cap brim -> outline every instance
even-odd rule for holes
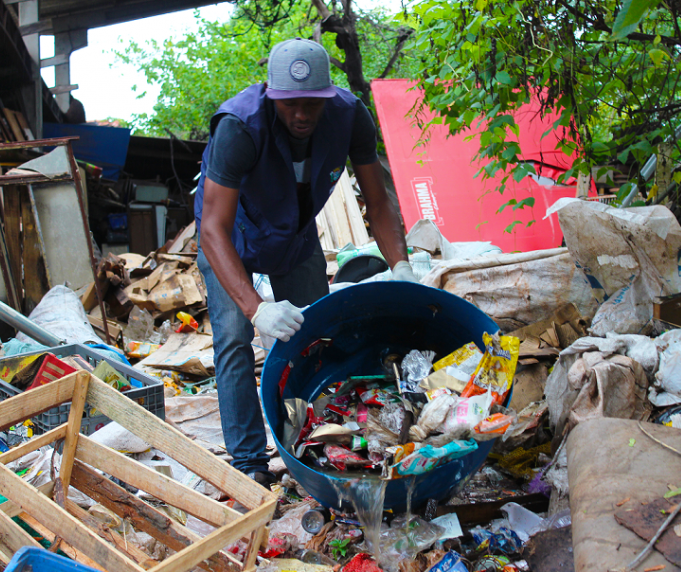
[[[266,94],[268,98],[275,100],[299,98],[334,98],[337,94],[335,87],[333,85],[320,90],[279,90],[268,88],[266,90]]]

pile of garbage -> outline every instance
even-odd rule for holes
[[[384,480],[424,474],[443,464],[477,450],[477,442],[495,438],[517,424],[516,414],[503,406],[512,384],[518,357],[519,339],[509,336],[491,335],[484,333],[485,353],[481,352],[472,341],[432,365],[435,352],[412,350],[400,360],[400,355],[392,354],[385,357],[382,364],[387,373],[382,375],[350,376],[345,380],[331,385],[310,404],[299,398],[286,400],[285,405],[289,414],[284,439],[284,447],[304,462],[313,467],[338,471],[358,470],[379,473]]]

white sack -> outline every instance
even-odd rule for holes
[[[58,337],[65,340],[68,344],[77,343],[83,344],[90,343],[102,343],[93,329],[78,296],[69,287],[58,285],[51,289],[29,315],[29,319],[46,330]],[[16,338],[23,342],[33,341],[31,337],[19,332]]]
[[[595,288],[600,288],[606,296],[612,296],[620,289],[630,284],[632,277],[640,274],[658,278],[664,285],[662,294],[672,294],[681,291],[681,282],[678,265],[678,253],[681,248],[681,226],[668,208],[661,206],[641,207],[618,209],[597,202],[572,199],[561,199],[547,211],[547,215],[557,211],[567,247],[574,259],[586,272]]]
[[[438,277],[438,271],[431,272],[422,283],[441,288],[472,303],[506,329],[514,329],[520,325],[533,323],[551,317],[558,307],[573,302],[583,315],[593,316],[597,304],[585,275],[575,264],[565,248],[515,255],[490,255],[473,259],[451,266]],[[510,325],[506,328],[504,322]]]

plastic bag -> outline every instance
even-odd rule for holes
[[[407,523],[406,515],[400,515],[391,522],[390,528],[381,531],[380,540],[380,564],[385,567],[395,566],[400,561],[413,559],[416,555],[429,547],[438,540],[443,531],[441,527],[417,517],[411,517]]]
[[[416,424],[410,428],[410,438],[419,441],[423,441],[426,437],[432,433],[438,432],[443,433],[445,420],[452,409],[457,405],[458,399],[456,396],[444,394],[437,397],[425,405],[419,416]]]
[[[400,381],[402,391],[416,392],[423,391],[417,386],[421,381],[428,376],[432,368],[432,363],[435,353],[431,351],[421,352],[417,350],[411,350],[403,359],[401,365],[403,380]]]
[[[441,447],[434,447],[431,445],[426,445],[418,449],[387,469],[387,478],[398,478],[402,476],[413,475],[420,475],[430,471],[437,467],[457,458],[461,457],[475,451],[478,447],[476,441],[472,440],[465,441],[453,441]]]
[[[519,339],[513,336],[500,336],[497,332],[492,336],[485,332],[483,338],[486,350],[473,376],[461,395],[463,397],[469,397],[483,393],[491,389],[494,403],[502,404],[512,385],[518,360],[520,343]]]
[[[177,333],[189,333],[197,331],[199,326],[198,322],[194,319],[195,318],[188,313],[181,311],[176,314],[176,316],[181,323],[179,327],[174,331]]]
[[[450,411],[447,416],[444,423],[444,434],[456,434],[467,430],[471,430],[488,415],[490,409],[492,397],[490,393],[486,393],[468,398],[459,399],[456,404]]]
[[[515,421],[516,417],[515,415],[500,413],[495,413],[488,417],[487,417],[481,421],[474,427],[474,431],[479,434],[504,434],[514,421]]]

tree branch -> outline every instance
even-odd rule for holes
[[[332,64],[345,73],[346,73],[346,68],[345,64],[334,57],[330,57],[329,59]]]
[[[380,74],[379,79],[385,79],[393,67],[405,43],[409,38],[413,34],[414,30],[410,28],[399,28],[400,35],[398,37],[396,46],[391,57],[382,73]]]
[[[311,0],[312,5],[314,6],[321,17],[324,21],[332,15],[325,3],[321,0]]]

